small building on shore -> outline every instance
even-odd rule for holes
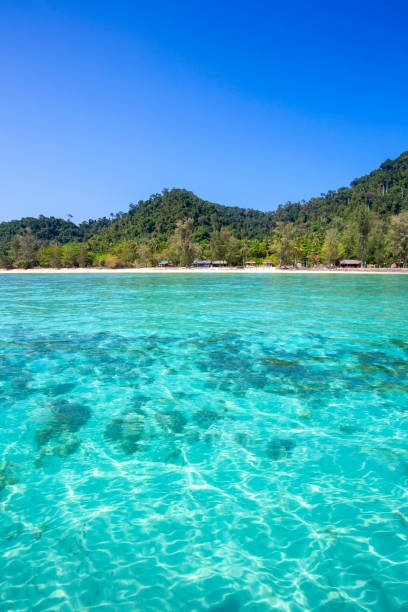
[[[362,267],[362,260],[344,259],[344,260],[340,260],[339,265],[340,263],[340,267],[345,268],[358,268]]]
[[[196,260],[193,262],[193,266],[195,267],[202,268],[207,268],[211,267],[211,263],[213,263],[209,260]]]
[[[228,265],[226,260],[216,260],[216,261],[212,261],[212,266],[215,267],[226,267]]]
[[[263,266],[264,265],[268,267],[274,267],[274,262],[271,260],[264,260],[263,262]]]
[[[252,261],[246,261],[245,264],[246,267],[253,267],[257,266],[257,263],[258,262],[250,260]]]
[[[162,261],[157,265],[160,267],[174,267],[174,264],[172,262],[168,261]]]

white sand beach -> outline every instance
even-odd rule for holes
[[[0,274],[16,274],[20,275],[41,274],[331,274],[352,275],[361,274],[365,275],[380,274],[404,274],[408,275],[408,268],[403,269],[399,268],[377,268],[337,269],[315,268],[283,269],[271,267],[259,266],[258,267],[238,268],[234,267],[222,268],[160,268],[156,267],[144,268],[121,268],[117,269],[97,268],[60,268],[56,269],[50,268],[10,269],[0,269]]]

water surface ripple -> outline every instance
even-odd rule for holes
[[[408,277],[225,275],[86,275],[0,276],[0,611],[40,611],[247,612],[325,610],[408,610],[408,391]]]

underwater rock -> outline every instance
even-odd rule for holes
[[[87,406],[71,403],[63,399],[53,401],[51,411],[51,418],[35,431],[34,438],[39,449],[53,439],[57,439],[67,432],[73,433],[78,431],[81,427],[87,423],[91,415],[91,411]]]
[[[194,419],[200,427],[204,428],[208,428],[211,424],[221,418],[219,414],[213,410],[208,409],[204,408],[197,411],[194,415]]]
[[[59,384],[53,385],[47,386],[47,387],[44,391],[47,395],[51,396],[55,396],[62,395],[68,393],[74,389],[76,385],[72,383],[61,383]]]
[[[184,437],[185,441],[192,444],[197,442],[200,440],[200,436],[199,432],[195,430],[191,430],[186,433]]]
[[[183,457],[181,452],[179,448],[175,447],[171,447],[173,448],[170,448],[168,453],[165,457],[164,462],[167,464],[179,464],[183,461]]]
[[[19,467],[11,462],[5,460],[0,466],[0,494],[6,487],[19,483],[19,478],[18,474],[19,472]]]
[[[150,397],[139,393],[136,393],[132,400],[132,407],[128,408],[128,412],[140,412],[141,414],[145,414],[142,408],[142,406],[152,399]]]
[[[247,391],[249,390],[243,389],[236,389],[231,392],[234,397],[241,399],[245,398],[247,395]]]
[[[75,404],[63,399],[53,401],[51,408],[51,418],[47,421],[35,431],[34,438],[36,444],[40,451],[34,458],[34,464],[38,468],[43,466],[43,462],[46,457],[55,457],[64,458],[75,453],[81,444],[81,440],[72,435],[78,431],[89,420],[91,413],[89,408],[80,404]]]
[[[240,432],[235,435],[235,440],[237,443],[245,448],[247,448],[250,440],[248,434]]]
[[[123,419],[115,419],[107,424],[105,428],[104,435],[105,438],[112,442],[116,442],[121,440],[122,436],[122,425],[124,421]]]
[[[64,443],[60,443],[54,446],[54,455],[61,457],[65,457],[72,454],[76,452],[79,447],[81,443],[80,439],[72,437]]]
[[[132,415],[136,414],[141,416],[144,417],[146,416],[146,411],[141,408],[141,407],[134,406],[136,407],[132,407],[132,406],[125,409],[122,414],[125,415]]]
[[[40,448],[49,442],[53,437],[57,437],[61,432],[60,428],[56,426],[56,424],[52,421],[46,423],[41,427],[38,428],[35,432],[34,437],[37,447]]]
[[[273,365],[271,366],[286,367],[295,367],[299,366],[299,362],[297,359],[289,360],[282,359],[276,358],[261,358],[260,361],[266,364]]]
[[[138,444],[142,436],[143,430],[143,423],[139,422],[134,422],[132,423],[126,423],[123,428],[123,436],[121,446],[122,449],[125,454],[132,454],[137,451],[139,447]]]
[[[165,436],[161,435],[155,439],[155,443],[150,445],[148,457],[151,462],[168,465],[180,465],[184,464],[186,460],[181,448],[178,444],[178,439],[174,436]],[[139,450],[144,450],[148,448],[141,444]]]
[[[214,431],[205,434],[203,439],[207,446],[209,446],[213,443],[217,442],[220,439],[221,435],[218,431]]]
[[[144,432],[144,427],[143,418],[140,416],[129,419],[117,418],[108,423],[103,434],[105,438],[111,442],[118,444],[120,448],[124,453],[129,455],[139,450],[139,444]]]
[[[61,436],[54,440],[49,441],[46,445],[42,447],[39,453],[35,456],[34,463],[37,468],[42,467],[44,458],[49,457],[55,457],[64,458],[75,453],[78,449],[82,441],[78,438],[70,434]]]
[[[30,377],[17,376],[11,380],[11,386],[15,389],[19,389],[24,390],[27,386],[30,381]]]
[[[266,453],[268,457],[274,460],[278,460],[287,456],[290,452],[295,446],[295,442],[290,439],[273,439],[269,441],[267,448]]]
[[[408,342],[405,341],[401,339],[391,339],[391,343],[398,347],[408,354]]]
[[[155,418],[160,426],[165,432],[170,433],[182,433],[187,423],[187,421],[183,414],[178,410],[172,411],[165,411],[159,412],[155,414]]]
[[[189,397],[190,394],[183,391],[179,391],[181,392],[174,392],[173,396],[178,399],[183,399]]]
[[[341,423],[339,426],[340,431],[350,434],[354,433],[358,430],[357,429],[354,425],[346,423]]]
[[[263,389],[268,383],[269,382],[268,377],[265,376],[260,374],[254,373],[250,373],[247,377],[242,379],[242,383],[246,386],[254,387],[259,389]]]
[[[58,544],[59,547],[65,554],[75,556],[80,556],[85,555],[85,543],[82,532],[81,534],[79,531],[72,531],[66,534],[61,538],[59,539]]]
[[[91,416],[91,412],[89,408],[80,404],[71,403],[62,399],[54,401],[52,407],[52,412],[55,418],[63,428],[68,430],[71,432],[76,432],[84,425],[85,425]]]

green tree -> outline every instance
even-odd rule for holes
[[[11,261],[9,257],[3,252],[0,252],[0,268],[5,269],[12,267]]]
[[[404,211],[398,215],[391,217],[390,228],[388,236],[388,244],[390,251],[394,258],[399,260],[406,264],[408,256],[408,211]]]
[[[160,252],[160,242],[157,238],[152,238],[137,247],[137,258],[145,265],[149,266],[153,266],[157,264],[160,257],[159,250]]]
[[[280,265],[293,263],[296,256],[296,231],[293,224],[286,224],[279,222],[274,234],[273,249],[274,254],[279,258]]]
[[[77,225],[70,220],[41,216],[35,219],[31,217],[0,223],[0,250],[13,264],[26,267],[36,265],[38,258],[38,245],[45,247],[55,244],[62,246],[67,244],[84,245],[75,263],[74,247],[68,247],[70,265],[82,265],[102,260],[107,254],[120,258],[125,264],[134,262],[137,246],[153,240],[158,242],[154,256],[150,255],[150,262],[155,263],[173,234],[180,219],[184,221],[187,214],[194,220],[193,244],[198,243],[200,258],[210,258],[211,233],[227,227],[232,236],[240,242],[241,260],[263,257],[273,249],[264,241],[273,236],[273,248],[283,264],[298,260],[311,263],[320,261],[321,249],[328,229],[335,228],[339,231],[339,243],[343,244],[347,258],[361,258],[371,262],[387,261],[391,256],[389,244],[393,244],[393,256],[400,259],[395,228],[391,229],[388,243],[386,239],[391,218],[408,210],[408,150],[393,160],[387,160],[376,170],[351,182],[351,186],[329,191],[308,201],[290,202],[273,212],[265,213],[248,208],[228,207],[208,202],[183,189],[172,189],[154,194],[148,199],[129,206],[129,211],[83,222]],[[173,252],[174,257],[180,256],[180,243]],[[293,237],[290,231],[281,232],[282,227],[293,228]],[[41,265],[50,265],[49,260]],[[85,257],[85,247],[89,253]]]
[[[9,251],[9,255],[11,260],[13,264],[17,266],[18,265],[20,248],[20,239],[19,235],[14,235],[10,242]]]
[[[336,228],[329,228],[326,233],[321,253],[324,262],[330,265],[334,264],[344,255],[339,238],[338,232]]]
[[[239,263],[241,258],[239,241],[233,236],[229,228],[223,227],[218,231],[216,230],[212,232],[210,239],[210,255],[213,260],[224,260],[231,265]]]
[[[194,239],[193,220],[189,218],[184,221],[178,221],[177,224],[176,229],[170,241],[169,250],[172,255],[173,260],[177,263],[183,266],[191,265],[199,251],[199,248]]]
[[[368,259],[369,263],[375,263],[380,265],[384,265],[387,256],[386,251],[386,241],[384,238],[384,227],[382,221],[376,220],[371,227],[370,232],[368,238]]]
[[[53,268],[60,268],[62,261],[62,247],[59,245],[48,245],[50,246],[44,247],[40,250],[39,259],[40,266],[48,267]]]
[[[32,233],[31,229],[27,228],[24,233],[16,236],[11,243],[10,252],[13,263],[19,267],[28,268],[35,266],[38,262],[38,243]]]
[[[72,243],[68,243],[63,245],[61,258],[63,266],[68,268],[77,267],[78,265],[79,245]]]
[[[356,214],[356,218],[357,226],[359,234],[359,255],[362,260],[366,260],[368,252],[368,237],[370,232],[371,226],[371,218],[370,211],[366,205],[360,205],[357,209]]]
[[[319,238],[319,236],[316,233],[310,234],[306,237],[306,242],[304,252],[305,259],[305,263],[311,265],[315,265],[320,262],[321,256],[321,244]]]
[[[124,242],[126,243],[121,244],[121,258],[123,262],[125,265],[129,265],[134,261],[136,252],[135,248],[128,242]]]
[[[360,240],[359,231],[355,221],[349,221],[345,226],[341,234],[341,241],[344,247],[345,255],[348,258],[358,258],[360,254],[360,249],[359,244]]]
[[[267,247],[266,242],[262,242],[256,239],[250,242],[250,244],[248,256],[251,258],[265,258],[267,253]]]
[[[90,262],[90,258],[89,251],[86,244],[84,243],[83,243],[79,245],[77,260],[79,267],[86,267],[88,266]]]

